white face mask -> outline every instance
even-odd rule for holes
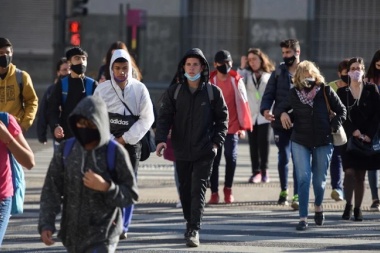
[[[355,70],[356,71],[351,72],[353,71],[348,72],[348,74],[351,79],[352,80],[357,81],[361,81],[363,76],[363,71]]]

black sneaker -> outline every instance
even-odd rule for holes
[[[305,221],[300,221],[296,227],[296,230],[301,231],[303,231],[307,229],[308,225],[309,224]]]
[[[319,212],[315,212],[314,220],[316,225],[321,226],[323,225],[325,218],[323,211]]]
[[[189,236],[186,241],[186,245],[189,247],[198,247],[200,245],[199,236],[199,231],[197,230],[192,230],[190,231],[189,232]]]
[[[373,200],[373,202],[371,206],[370,207],[371,211],[380,211],[380,201],[378,200]]]
[[[363,221],[363,219],[362,212],[360,208],[356,208],[355,206],[354,211],[354,220],[357,221]]]
[[[120,241],[121,240],[127,239],[127,232],[123,232],[119,237]]]
[[[287,190],[283,190],[285,191],[281,191],[280,194],[279,199],[277,203],[279,204],[277,205],[287,205],[289,204],[287,199],[288,195],[288,194]]]
[[[352,215],[352,205],[346,204],[344,212],[342,216],[342,219],[345,220],[350,220]]]

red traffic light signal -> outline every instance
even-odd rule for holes
[[[80,22],[78,21],[71,21],[69,24],[69,31],[72,33],[79,33],[80,31]]]
[[[80,46],[81,42],[81,38],[80,34],[81,30],[81,25],[79,21],[75,21],[75,20],[69,22],[69,36],[70,36],[69,40],[71,45],[76,46]]]

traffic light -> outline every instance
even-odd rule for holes
[[[86,6],[85,6],[88,2],[88,0],[73,0],[72,5],[71,11],[71,15],[72,17],[81,16],[86,16],[88,14],[88,10]]]
[[[80,22],[76,20],[71,20],[73,21],[69,21],[69,40],[71,45],[74,46],[80,46],[81,42],[81,38],[80,34],[81,30],[81,26]]]

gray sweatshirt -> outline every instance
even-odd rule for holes
[[[76,116],[83,116],[95,123],[100,133],[100,144],[92,150],[85,150],[79,141],[75,141],[70,153],[63,162],[63,152],[66,141],[62,143],[52,159],[45,180],[41,195],[38,230],[40,234],[43,230],[57,231],[55,224],[58,213],[62,212],[61,224],[58,236],[62,241],[63,245],[71,252],[83,252],[91,245],[103,242],[107,244],[117,242],[122,230],[122,208],[137,202],[138,194],[136,181],[128,154],[122,146],[118,144],[115,150],[115,169],[111,172],[107,166],[107,147],[110,140],[109,120],[106,105],[100,98],[91,96],[83,99],[69,116],[68,122],[73,134],[77,137]],[[112,184],[107,192],[94,191],[83,185],[83,173],[90,169]]]

